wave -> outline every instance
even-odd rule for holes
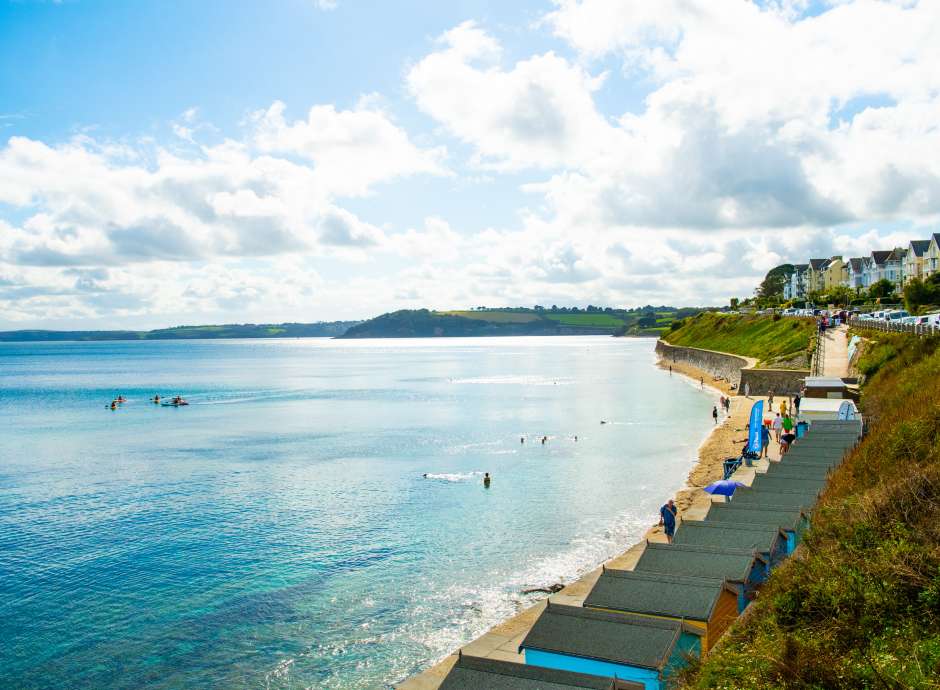
[[[422,476],[427,479],[452,482],[459,482],[468,481],[477,477],[482,477],[485,473],[482,471],[470,471],[472,472],[456,473],[426,473]]]

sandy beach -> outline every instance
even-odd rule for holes
[[[731,395],[730,414],[719,416],[719,423],[699,447],[698,460],[687,477],[686,486],[678,491],[675,497],[680,519],[699,519],[704,516],[713,498],[702,490],[707,485],[722,478],[724,459],[739,454],[747,433],[745,429],[752,404],[762,398],[737,396],[728,383],[687,364],[662,362],[658,365],[665,370],[671,370],[673,376],[687,376],[694,385],[702,385],[712,389],[717,395]],[[465,654],[523,663],[523,657],[518,652],[518,646],[546,605],[543,600],[502,623],[460,649]],[[429,669],[394,686],[399,690],[436,690],[457,659],[456,651]],[[605,563],[606,568],[632,569],[643,552],[646,542],[666,542],[662,527],[653,524],[642,540]],[[550,597],[556,603],[580,606],[602,572],[599,566]],[[755,470],[743,470],[736,477],[748,484],[752,481]],[[771,443],[770,459],[779,459],[776,444]]]

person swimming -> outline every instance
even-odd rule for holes
[[[117,401],[115,401],[113,400],[110,404],[110,409],[112,410],[116,410],[117,408]]]
[[[490,488],[491,478],[488,472],[486,472],[483,479],[483,484],[485,488]]]
[[[160,398],[159,394],[156,394],[152,399],[152,400],[155,404],[159,404],[160,402]]]

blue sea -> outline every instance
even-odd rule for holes
[[[681,486],[711,425],[712,396],[688,380],[655,368],[652,340],[601,337],[335,341],[328,339],[0,344],[0,688],[339,688],[384,688],[434,662],[534,600],[520,590],[570,581],[640,538],[664,500]],[[152,395],[184,395],[190,406],[168,409],[148,402]],[[107,404],[120,393],[128,401],[113,412]],[[493,475],[490,489],[481,484],[484,471]]]

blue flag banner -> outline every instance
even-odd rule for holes
[[[764,404],[762,400],[758,400],[752,407],[749,424],[748,446],[748,450],[755,453],[760,453],[762,448],[761,437],[761,427],[763,423],[763,406]]]

